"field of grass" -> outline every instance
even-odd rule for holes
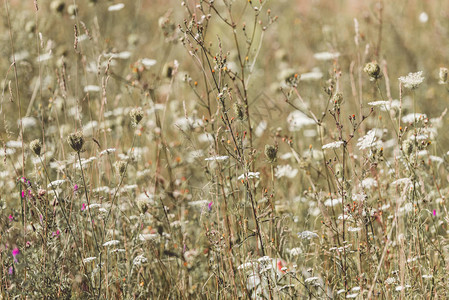
[[[141,0],[121,2],[101,0],[2,0],[0,31],[0,159],[0,299],[449,299],[449,227],[449,139],[447,109],[449,102],[449,1],[440,0],[423,1],[343,0]]]

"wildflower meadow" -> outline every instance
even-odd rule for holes
[[[449,138],[447,110],[449,103],[449,0],[381,0],[140,0],[132,1],[100,0],[1,0],[0,87],[0,299],[449,299],[449,235]]]

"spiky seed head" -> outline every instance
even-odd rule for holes
[[[72,133],[68,136],[67,140],[72,149],[77,152],[81,152],[85,141],[83,133],[80,131],[78,132]]]
[[[40,156],[42,147],[42,143],[37,139],[36,139],[32,141],[29,146],[33,153],[34,153],[38,156]]]

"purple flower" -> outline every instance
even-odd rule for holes
[[[434,208],[433,213],[433,215],[436,216],[436,210]]]
[[[11,266],[8,271],[9,275],[13,275],[14,271],[13,267]]]
[[[87,210],[86,209],[86,204],[84,203],[82,203],[81,211]]]
[[[208,210],[211,211],[212,209],[213,202],[212,200],[209,204],[208,202]]]
[[[10,214],[8,217],[10,221],[13,221],[13,216]]]
[[[17,247],[12,250],[12,254],[14,258],[20,253],[20,251]]]
[[[76,183],[74,186],[74,191],[76,192],[78,190],[78,186]]]
[[[21,195],[22,198],[25,198],[25,190],[22,190]]]
[[[52,236],[55,237],[56,235],[56,237],[60,235],[60,231],[58,229],[57,231],[52,233]]]

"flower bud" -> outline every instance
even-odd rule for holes
[[[371,80],[376,80],[380,78],[381,77],[380,70],[381,72],[380,67],[377,62],[371,62],[366,64],[363,70],[371,77]]]

